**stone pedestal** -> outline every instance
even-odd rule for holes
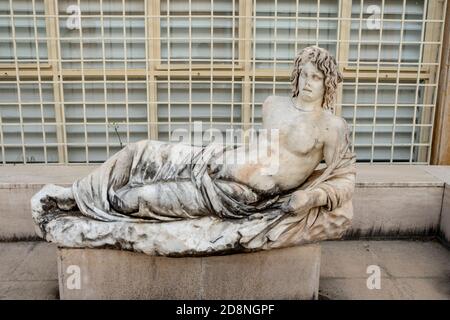
[[[132,252],[107,249],[74,249],[62,248],[58,249],[58,266],[60,295],[60,299],[318,299],[321,248],[319,244],[308,245],[260,252],[219,256],[174,258],[150,256]]]

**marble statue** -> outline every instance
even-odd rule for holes
[[[152,255],[181,256],[221,254],[235,252],[246,252],[298,245],[341,237],[350,224],[353,213],[352,198],[355,182],[355,156],[350,149],[348,126],[343,118],[333,115],[338,84],[342,79],[335,59],[324,48],[308,47],[300,51],[294,62],[292,74],[292,95],[288,97],[269,96],[263,104],[263,128],[279,133],[275,152],[269,152],[251,161],[229,161],[255,152],[256,148],[254,143],[231,147],[213,143],[202,146],[146,140],[129,144],[88,175],[74,182],[70,189],[48,184],[31,199],[32,213],[38,234],[48,240],[64,247],[106,247],[137,251]],[[275,170],[269,168],[273,163],[277,164]]]

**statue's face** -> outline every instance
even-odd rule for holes
[[[299,76],[298,86],[299,92],[299,98],[304,101],[311,102],[322,102],[324,94],[325,89],[324,82],[324,75],[321,71],[317,69],[315,65],[310,62],[303,65],[302,70]]]

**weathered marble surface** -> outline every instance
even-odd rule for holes
[[[300,52],[295,61],[292,75],[293,97],[268,96],[263,106],[263,127],[268,130],[276,130],[278,139],[275,144],[269,144],[269,151],[253,161],[238,162],[229,160],[256,153],[258,146],[251,143],[246,147],[231,148],[216,144],[199,147],[146,140],[128,145],[87,176],[76,181],[70,189],[48,184],[32,198],[32,212],[38,234],[51,241],[67,247],[100,247],[109,246],[157,255],[203,255],[235,251],[251,251],[290,246],[338,237],[348,228],[353,213],[351,200],[355,183],[354,154],[350,152],[347,125],[343,119],[332,114],[338,83],[341,79],[335,60],[324,49],[309,47]],[[322,159],[327,164],[325,168],[317,169]]]

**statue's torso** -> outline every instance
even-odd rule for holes
[[[323,149],[330,135],[337,134],[334,122],[336,117],[323,111],[318,113],[302,111],[294,107],[290,97],[281,97],[273,96],[265,102],[263,109],[263,127],[269,131],[273,129],[278,130],[279,136],[278,150],[272,148],[272,154],[258,155],[256,163],[247,163],[223,166],[222,176],[226,176],[264,191],[279,190],[284,191],[297,187],[303,183],[314,170],[324,157]],[[239,153],[252,152],[258,147],[251,143],[248,149],[241,148],[236,151]],[[276,141],[269,139],[268,145],[272,146]]]

